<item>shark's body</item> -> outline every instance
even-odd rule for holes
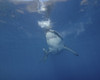
[[[60,35],[60,34],[55,31],[50,29],[51,30],[46,31],[46,38],[48,46],[48,50],[47,51],[44,47],[43,51],[44,51],[46,55],[45,54],[46,59],[48,55],[51,54],[57,54],[62,51],[65,50],[67,50],[71,52],[75,55],[78,56],[78,54],[76,52],[69,48],[65,46],[64,41],[63,43],[63,39]]]
[[[49,49],[48,52],[51,53],[55,53],[55,54],[62,50],[64,47],[63,39],[62,38],[57,32],[53,30],[50,30],[46,32],[46,38]]]

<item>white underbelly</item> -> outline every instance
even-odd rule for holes
[[[56,38],[52,38],[47,40],[47,44],[50,46],[57,47],[59,44],[60,46],[61,40]]]
[[[50,49],[55,50],[59,50],[63,49],[64,45],[61,39],[56,38],[52,38],[52,39],[47,40],[47,43]]]
[[[64,47],[64,46],[63,42],[61,38],[55,34],[50,32],[49,31],[46,35],[46,38],[48,46],[50,51],[59,51],[63,49]]]

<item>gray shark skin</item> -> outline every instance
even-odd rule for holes
[[[44,59],[47,59],[48,55],[51,54],[56,54],[60,53],[65,50],[70,51],[73,55],[78,56],[80,56],[76,53],[78,52],[76,52],[70,48],[69,48],[66,46],[65,45],[63,41],[63,39],[59,33],[54,30],[51,30],[51,29],[47,31],[46,34],[47,46],[48,44],[48,49],[47,51],[44,47],[43,50],[45,54],[44,57]]]

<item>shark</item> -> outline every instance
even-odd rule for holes
[[[43,48],[44,54],[45,52],[44,59],[45,60],[46,60],[50,54],[56,54],[60,53],[65,50],[70,51],[73,55],[78,56],[80,55],[77,53],[77,52],[66,46],[64,42],[62,37],[61,36],[57,31],[50,29],[48,31],[47,29],[45,35],[48,47],[48,49]]]

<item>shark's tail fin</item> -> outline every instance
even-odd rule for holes
[[[65,46],[64,45],[64,49],[68,51],[69,51],[76,56],[79,56],[79,54],[70,48],[69,48]]]
[[[49,53],[48,52],[44,47],[43,50],[44,52],[43,61],[46,61],[48,57]]]

